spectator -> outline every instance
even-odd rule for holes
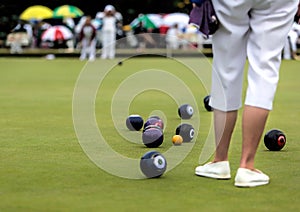
[[[120,23],[121,25],[121,20],[120,13],[117,13],[114,6],[110,5],[108,5],[104,8],[104,12],[97,15],[96,16],[96,17],[101,19],[102,21],[101,35],[102,43],[102,51],[101,58],[104,59],[111,59],[115,58],[116,39],[116,35],[118,27],[117,27]]]
[[[48,23],[43,21],[41,21],[37,23],[36,27],[34,32],[36,40],[36,47],[38,48],[42,47],[42,42],[41,37],[43,33],[44,32],[52,26]]]
[[[12,30],[12,38],[10,51],[13,55],[15,53],[19,53],[19,54],[23,52],[22,45],[29,45],[30,42],[32,38],[33,33],[31,25],[21,20],[20,20],[16,27]]]
[[[145,49],[146,45],[146,39],[144,35],[144,33],[147,33],[147,30],[144,26],[143,22],[141,20],[136,27],[137,28],[134,28],[133,32],[137,41],[137,51],[143,51]]]
[[[300,33],[300,26],[298,23],[294,22],[291,30],[289,31],[288,36],[285,43],[283,55],[283,58],[289,60],[289,59],[300,60],[300,58],[297,54],[297,44],[299,39]]]
[[[171,28],[168,29],[166,36],[167,48],[174,49],[178,49],[180,46],[182,36],[182,32],[181,31],[178,27],[178,24],[174,24]]]
[[[80,60],[84,60],[88,57],[86,56],[89,55],[89,61],[93,61],[95,60],[96,50],[96,31],[95,27],[91,24],[91,16],[87,16],[85,20],[85,22],[81,29],[80,36],[81,47],[81,51]]]

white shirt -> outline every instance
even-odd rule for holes
[[[102,30],[105,31],[116,32],[116,23],[117,21],[116,17],[112,16],[106,16],[102,18],[103,24]]]
[[[82,30],[83,30],[83,34],[84,38],[88,39],[92,39],[91,38],[93,34],[94,30],[92,26],[86,25],[88,26],[84,26]]]

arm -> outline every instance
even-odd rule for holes
[[[85,26],[84,24],[81,28],[79,35],[79,41],[82,41],[84,35],[83,34],[83,29]]]

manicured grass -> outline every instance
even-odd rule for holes
[[[287,134],[287,144],[281,152],[268,152],[261,141],[255,163],[257,167],[271,176],[271,185],[248,189],[241,189],[233,186],[234,179],[240,156],[241,137],[240,116],[238,121],[230,151],[230,157],[232,172],[232,180],[222,181],[200,178],[194,175],[194,169],[198,162],[200,154],[211,124],[211,113],[206,112],[201,101],[207,92],[198,79],[182,65],[174,61],[161,58],[146,58],[130,59],[121,66],[114,66],[99,88],[95,103],[95,116],[102,134],[113,149],[126,157],[138,158],[148,150],[142,144],[132,143],[123,138],[115,128],[111,114],[111,101],[119,85],[135,73],[146,68],[160,69],[176,75],[189,86],[198,104],[200,123],[200,130],[193,149],[179,165],[158,179],[147,179],[135,180],[122,178],[109,174],[94,164],[82,150],[75,133],[72,116],[72,101],[74,88],[78,77],[83,68],[96,68],[101,72],[106,63],[117,63],[118,61],[97,61],[87,65],[77,59],[58,59],[51,61],[40,59],[26,59],[0,58],[0,195],[0,211],[166,211],[298,211],[300,207],[297,202],[300,194],[300,168],[299,125],[300,109],[299,104],[300,94],[299,80],[300,76],[299,67],[300,63],[296,61],[283,61],[279,86],[274,105],[266,129],[279,128]],[[166,118],[165,143],[157,150],[163,153],[172,147],[171,137],[180,121],[177,114],[177,104],[171,95],[155,90],[149,90],[136,95],[129,107],[129,113],[138,113],[145,118],[154,110],[162,110]],[[202,59],[181,59],[191,65],[201,64]],[[124,128],[119,130],[126,133],[124,119]],[[199,70],[208,68],[199,65]],[[120,102],[128,100],[126,96]]]

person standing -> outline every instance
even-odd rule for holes
[[[269,113],[272,109],[273,105],[273,101],[279,78],[279,70],[281,62],[281,53],[284,46],[285,40],[292,25],[294,17],[296,13],[299,0],[249,0],[227,1],[212,0],[215,11],[220,24],[219,28],[212,37],[214,58],[213,59],[213,65],[210,105],[214,110],[214,122],[216,150],[213,161],[195,168],[195,174],[200,176],[218,179],[227,179],[231,178],[229,161],[228,160],[228,151],[232,135],[234,130],[238,112],[242,105],[242,87],[244,70],[244,66],[247,58],[249,63],[248,74],[248,86],[242,116],[242,148],[240,164],[235,177],[235,181],[234,185],[238,187],[252,187],[264,185],[269,183],[269,177],[254,167],[254,161],[257,150]]]
[[[175,50],[175,49],[179,49],[182,37],[183,37],[183,35],[182,31],[178,28],[178,24],[176,23],[169,29],[168,30],[166,34],[166,38],[167,48]]]
[[[30,44],[33,36],[33,32],[32,27],[31,25],[22,20],[19,20],[19,23],[15,26],[11,32],[13,36],[13,37],[10,48],[10,53],[12,54],[16,53],[20,54],[23,53],[23,49],[22,47],[23,43],[21,42],[26,41],[25,43],[28,45]]]
[[[296,22],[294,22],[291,30],[289,31],[288,36],[285,43],[283,55],[283,59],[285,59],[290,60],[288,59],[300,60],[300,58],[297,54],[297,44],[299,39],[300,33],[300,25]]]
[[[116,39],[117,27],[119,20],[116,15],[116,11],[113,5],[106,5],[104,9],[104,13],[102,19],[101,37],[102,39],[102,51],[101,58],[104,59],[111,59],[115,58]]]
[[[84,60],[88,57],[86,56],[89,55],[89,61],[93,61],[95,60],[96,52],[96,30],[94,26],[92,25],[91,20],[91,16],[87,16],[84,24],[81,29],[80,33],[81,51],[80,60]]]
[[[137,41],[137,51],[140,52],[144,51],[144,50],[146,47],[146,40],[145,35],[148,31],[147,30],[145,26],[144,28],[144,24],[141,20],[136,27],[137,28],[134,28],[133,32]]]

